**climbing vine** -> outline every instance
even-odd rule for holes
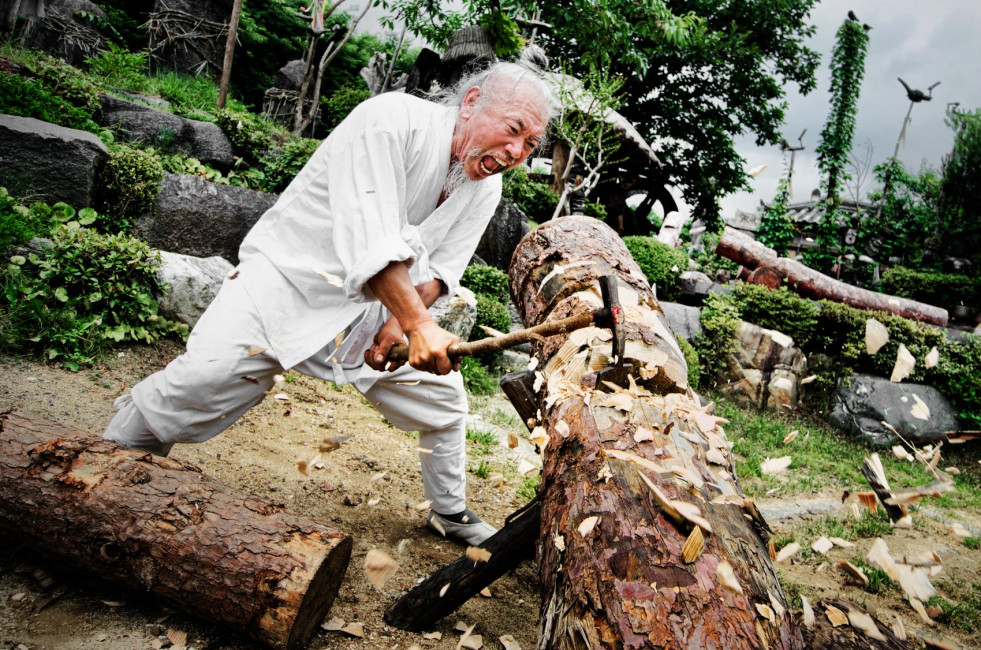
[[[846,217],[840,210],[840,187],[847,178],[846,168],[852,147],[860,88],[864,71],[869,38],[867,29],[856,20],[846,19],[838,30],[831,62],[831,109],[826,123],[820,135],[820,143],[816,149],[819,169],[826,177],[824,183],[826,198],[825,213],[818,229],[818,247],[809,252],[806,259],[808,264],[821,270],[827,270],[842,251],[838,250],[839,226]]]
[[[785,178],[779,182],[775,199],[767,208],[762,216],[760,226],[757,232],[757,240],[776,251],[781,256],[785,255],[788,247],[794,240],[795,234],[795,228],[787,208],[789,200],[789,179]]]

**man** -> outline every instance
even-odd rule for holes
[[[398,428],[420,431],[420,447],[433,452],[420,455],[425,496],[432,502],[427,524],[440,532],[477,546],[496,531],[465,506],[465,420],[467,401],[457,360],[449,357],[446,349],[459,339],[436,325],[427,309],[442,293],[452,293],[501,197],[500,172],[522,163],[541,140],[551,109],[551,96],[545,81],[523,66],[501,62],[463,82],[450,106],[391,92],[363,102],[328,137],[274,205],[255,225],[241,245],[239,265],[189,336],[186,353],[138,385],[114,404],[118,411],[103,437],[165,456],[175,442],[201,442],[217,435],[263,398],[284,368],[356,387]],[[409,365],[386,363],[389,348],[408,339]]]

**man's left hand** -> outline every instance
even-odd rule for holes
[[[404,333],[396,318],[390,317],[374,336],[373,344],[365,353],[365,361],[372,369],[394,371],[404,365],[405,361],[386,361],[390,350],[394,345],[406,343]]]

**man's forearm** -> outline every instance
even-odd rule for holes
[[[434,280],[415,286],[417,292],[427,309],[433,305],[438,298],[442,295],[445,290],[445,285],[439,278]]]
[[[433,303],[426,301],[434,291],[429,282],[415,287],[411,282],[406,265],[402,262],[393,262],[366,282],[372,292],[389,310],[396,319],[406,334],[410,334],[419,324],[432,320],[427,307]],[[434,303],[436,297],[431,297]]]

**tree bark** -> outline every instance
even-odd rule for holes
[[[349,562],[352,538],[285,510],[282,506],[239,495],[203,474],[194,466],[120,446],[80,430],[16,412],[0,414],[0,529],[5,539],[19,542],[72,571],[84,571],[135,590],[150,593],[170,605],[242,633],[271,647],[289,649],[302,647],[330,608]]]
[[[802,296],[816,300],[827,299],[861,309],[878,310],[946,328],[949,313],[944,309],[907,299],[867,290],[838,281],[793,260],[780,257],[773,251],[744,233],[726,226],[715,253],[754,270],[747,281],[775,288],[780,285],[780,281]]]
[[[687,385],[684,357],[645,278],[618,236],[601,222],[585,217],[567,217],[548,222],[525,237],[515,252],[510,269],[511,296],[527,326],[600,307],[597,277],[616,273],[626,335],[625,360],[633,365],[629,389],[608,393],[596,389],[596,370],[610,365],[610,331],[593,327],[546,338],[536,344],[543,394],[535,440],[544,440],[541,496],[542,510],[538,553],[542,591],[540,648],[802,648],[802,635],[787,611],[787,603],[767,553],[763,520],[752,502],[745,499],[735,478],[730,447],[716,417],[709,415]],[[685,563],[682,548],[702,532],[705,550]],[[733,579],[724,587],[725,563],[732,567]]]

